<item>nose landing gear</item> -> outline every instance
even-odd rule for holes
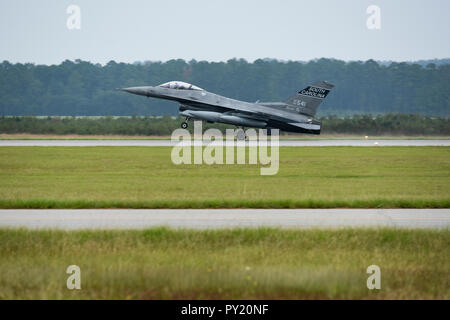
[[[188,123],[189,117],[186,117],[185,121],[181,123],[181,128],[185,129],[188,128]]]

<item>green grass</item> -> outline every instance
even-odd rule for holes
[[[50,230],[40,231],[0,229],[0,299],[80,299],[90,298],[101,299],[244,299],[251,298],[280,299],[330,299],[450,299],[450,260],[448,254],[450,242],[450,230],[351,229],[325,230],[240,229],[200,231],[158,228],[139,231],[60,231]],[[73,263],[81,268],[81,290],[69,291],[66,287],[66,268]],[[381,290],[368,290],[366,286],[366,268],[373,263],[381,267]]]
[[[282,209],[305,208],[450,208],[450,200],[409,200],[387,199],[375,199],[371,200],[337,201],[329,200],[303,200],[298,201],[292,200],[265,200],[257,201],[235,200],[199,200],[191,201],[187,200],[183,201],[178,200],[168,201],[95,201],[73,200],[0,200],[0,208],[5,209],[86,209],[117,208],[140,209],[221,209],[244,208],[263,208]]]
[[[0,208],[7,208],[233,208],[237,207],[260,208],[271,207],[275,208],[386,207],[450,208],[450,147],[280,147],[280,168],[278,174],[271,176],[260,176],[260,165],[175,165],[170,161],[171,147],[0,147]]]

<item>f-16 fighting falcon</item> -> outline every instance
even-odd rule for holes
[[[195,119],[206,121],[211,123],[218,122],[243,127],[266,128],[270,135],[270,129],[279,129],[284,131],[315,134],[320,134],[321,122],[314,118],[316,111],[320,104],[328,95],[334,85],[326,81],[319,81],[301,90],[284,102],[257,102],[253,103],[232,99],[209,92],[192,84],[179,81],[172,81],[156,86],[147,86],[123,88],[119,90],[139,95],[175,101],[179,103],[180,115],[187,119],[180,125],[184,129],[188,127],[188,120]],[[238,133],[238,139],[245,139],[245,135],[243,136]]]

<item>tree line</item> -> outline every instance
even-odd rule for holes
[[[179,126],[183,119],[168,116],[160,117],[139,116],[125,117],[54,117],[50,116],[44,117],[28,117],[14,116],[10,117],[0,116],[0,133],[14,134],[19,133],[68,135],[66,134],[95,135],[168,136]],[[375,116],[364,115],[342,118],[335,116],[321,117],[323,134],[350,134],[373,135],[441,135],[446,136],[450,135],[450,118],[435,118],[417,115],[403,114],[387,114]],[[222,130],[235,127],[222,124],[211,124],[203,123],[203,129],[216,128]],[[188,129],[192,131],[192,124]]]
[[[333,59],[320,59],[307,62],[260,59],[250,63],[242,59],[231,59],[226,62],[186,61],[180,59],[163,62],[151,62],[128,64],[111,61],[104,65],[79,60],[71,61],[67,60],[58,65],[13,64],[7,61],[0,63],[0,115],[42,115],[79,116],[110,115],[123,116],[176,115],[178,106],[172,102],[135,96],[115,90],[114,88],[147,85],[156,85],[172,80],[180,80],[195,84],[209,91],[229,97],[246,101],[283,101],[316,80],[328,80],[336,85],[332,92],[319,109],[319,116],[337,115],[341,117],[357,114],[410,113],[432,116],[448,117],[450,113],[450,65],[430,63],[425,65],[405,62],[378,63],[372,60],[347,62]]]

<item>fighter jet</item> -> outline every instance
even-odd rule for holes
[[[189,119],[206,121],[210,123],[218,122],[242,127],[265,128],[270,135],[270,129],[279,129],[284,131],[313,134],[320,134],[321,128],[321,122],[314,117],[320,104],[328,95],[334,85],[326,81],[319,81],[299,91],[284,102],[246,102],[225,97],[205,90],[197,86],[181,81],[172,81],[156,86],[146,86],[122,88],[117,89],[130,93],[144,96],[175,101],[179,103],[179,114],[187,119],[180,126],[187,129]],[[246,137],[241,135],[237,133],[239,140]]]

